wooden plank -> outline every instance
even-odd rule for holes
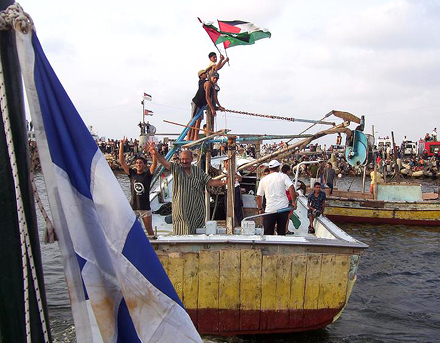
[[[321,267],[320,282],[320,289],[318,303],[318,308],[331,308],[334,295],[334,291],[333,284],[334,286],[335,267],[336,263],[335,259],[335,255],[329,254],[323,254],[322,257]]]
[[[219,330],[223,332],[226,331],[240,331],[240,318],[239,314],[240,308],[240,251],[229,249],[220,251],[220,263],[219,286]]]
[[[305,290],[304,309],[304,318],[303,323],[305,327],[312,327],[319,323],[321,319],[318,311],[318,305],[320,289],[320,278],[321,270],[322,254],[312,254],[308,256],[306,278]]]
[[[302,327],[303,323],[304,307],[304,302],[305,286],[306,278],[307,262],[308,260],[306,255],[298,254],[292,256],[292,277],[291,281],[290,302],[290,306],[289,322],[288,326],[292,328],[295,327]]]
[[[278,257],[277,261],[276,278],[276,315],[276,320],[270,323],[269,328],[278,329],[287,327],[289,323],[289,310],[291,287],[292,265],[292,257],[288,255],[282,255]]]
[[[199,283],[198,276],[199,264],[198,253],[185,253],[183,257],[183,297],[182,301],[196,328],[198,327],[197,313],[198,301],[198,293]]]
[[[244,249],[241,252],[241,270],[240,293],[241,306],[240,309],[240,330],[254,330],[259,329],[261,300],[261,280],[262,258],[262,254],[260,250]]]
[[[347,293],[348,280],[349,276],[348,277],[350,265],[350,255],[335,255],[335,268],[333,289],[334,289],[332,301],[330,303],[331,308],[339,308],[343,307],[346,301]]]
[[[199,282],[198,305],[198,329],[200,333],[211,332],[216,332],[219,328],[218,316],[219,296],[219,251],[201,250],[199,253]]]
[[[262,273],[261,280],[262,284],[261,291],[261,306],[260,329],[263,330],[270,328],[270,323],[274,321],[274,312],[277,306],[276,294],[277,278],[277,265],[278,259],[276,255],[262,255]]]
[[[170,253],[168,261],[168,275],[172,283],[177,294],[182,301],[183,298],[183,270],[184,262],[183,257],[181,253]]]

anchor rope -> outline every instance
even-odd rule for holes
[[[20,239],[20,245],[22,257],[23,277],[23,292],[24,298],[26,339],[28,343],[31,343],[30,309],[29,288],[29,279],[28,268],[30,269],[33,282],[34,288],[44,340],[46,343],[50,343],[47,323],[45,318],[38,278],[36,271],[32,249],[30,242],[28,226],[24,210],[24,205],[20,185],[20,179],[18,173],[17,159],[14,147],[13,138],[6,95],[5,83],[2,63],[0,63],[0,107],[4,128],[7,148],[10,159],[13,179],[15,190]],[[20,5],[16,3],[10,6],[4,11],[0,12],[0,30],[9,30],[14,27],[19,26],[22,32],[28,32],[29,26],[34,24],[29,16],[23,11]]]
[[[23,8],[17,3],[13,3],[15,4],[9,6],[6,10],[0,12],[0,30],[4,31],[14,29],[19,30],[23,33],[28,33],[31,29],[35,29],[34,24],[32,19],[28,13],[24,12]]]
[[[35,199],[41,213],[46,224],[46,229],[43,236],[44,243],[53,243],[58,240],[53,224],[46,211],[39,195],[37,186],[36,185],[34,175],[34,170],[35,170],[38,153],[38,149],[39,148],[35,147],[31,154],[30,178],[30,179]]]

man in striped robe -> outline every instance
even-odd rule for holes
[[[193,156],[190,150],[181,151],[179,158],[180,163],[170,162],[158,153],[154,143],[150,141],[149,150],[152,156],[156,156],[158,162],[171,172],[173,176],[173,196],[172,207],[173,229],[173,234],[178,235],[182,235],[195,234],[197,228],[201,228],[205,226],[205,187],[208,186],[220,187],[226,185],[226,180],[213,180],[209,175],[205,173],[198,167],[192,164]]]

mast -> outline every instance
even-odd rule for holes
[[[44,283],[42,269],[38,230],[33,197],[29,176],[29,156],[21,78],[14,33],[12,30],[0,31],[0,49],[5,91],[5,97],[1,99],[2,110],[7,106],[9,114],[9,120],[6,124],[10,129],[13,139],[8,142],[4,122],[0,120],[0,206],[2,213],[0,219],[0,342],[40,342],[51,341],[50,332],[45,332],[49,340],[45,340],[39,313],[37,295],[34,289],[39,288],[41,297],[40,302],[48,331],[49,326]],[[21,192],[23,205],[23,214],[27,222],[28,234],[32,256],[22,257],[21,241],[19,230],[19,218],[16,199],[19,190]],[[18,172],[15,176],[12,171],[12,167],[8,147],[15,151]],[[29,291],[28,312],[25,306],[24,278],[26,272]],[[0,0],[0,12],[13,4],[14,0]],[[33,279],[30,265],[32,259],[37,280]],[[29,335],[26,334],[26,315],[29,315]],[[27,261],[27,268],[23,268],[23,261]],[[17,189],[13,185],[19,180]]]

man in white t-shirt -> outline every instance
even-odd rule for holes
[[[262,207],[263,197],[264,195],[266,199],[266,212],[276,212],[263,217],[264,235],[274,235],[275,223],[277,226],[277,235],[286,235],[286,223],[288,219],[289,211],[278,213],[276,211],[287,207],[290,205],[296,210],[296,193],[294,190],[293,183],[287,175],[279,172],[280,168],[280,163],[276,160],[272,160],[269,164],[270,173],[261,180],[258,188],[256,201],[258,207],[259,213],[265,213]],[[289,191],[292,201],[290,204],[285,191]]]

